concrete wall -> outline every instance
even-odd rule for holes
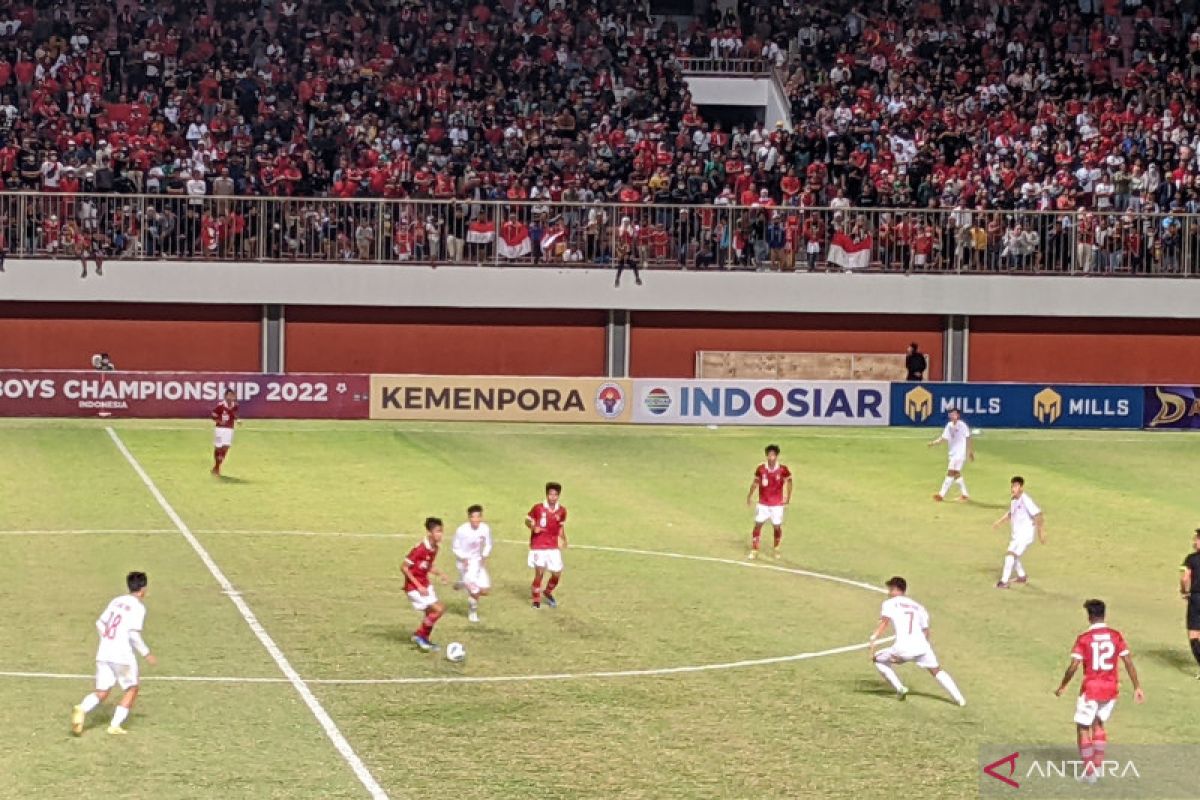
[[[360,306],[401,306],[427,308],[535,308],[652,311],[721,311],[853,314],[967,315],[972,316],[1200,319],[1200,279],[1000,276],[829,274],[774,274],[658,271],[646,273],[644,287],[629,282],[615,290],[612,270],[515,267],[488,268],[353,264],[281,264],[173,262],[109,262],[104,277],[81,279],[73,261],[10,260],[0,279],[0,307],[6,301],[111,303]]]

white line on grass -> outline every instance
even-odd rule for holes
[[[372,775],[311,690],[264,628],[248,605],[199,541],[160,491],[135,457],[112,427],[105,427],[108,435],[167,516],[199,557],[238,610],[245,621],[315,717],[332,743],[374,800],[388,800],[388,795]]]
[[[712,664],[629,670],[600,671],[580,673],[560,673],[490,676],[428,676],[418,677],[305,679],[308,684],[331,685],[391,685],[512,683],[641,677],[657,677],[701,672],[720,671],[801,661],[859,651],[868,647],[870,643],[866,642],[818,651]],[[288,683],[286,678],[249,678],[218,676],[143,676],[140,680],[162,682],[225,683]],[[62,679],[89,679],[94,676],[83,674],[32,672],[5,672],[0,672],[1,678]],[[892,637],[883,637],[880,642],[891,641]]]
[[[63,535],[110,535],[133,534],[164,534],[175,533],[175,529],[91,529],[45,530],[30,529],[26,530],[0,530],[0,536],[40,536]]]

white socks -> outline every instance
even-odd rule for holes
[[[123,706],[118,706],[115,710],[110,725],[112,727],[121,727],[128,716],[129,712],[129,709]]]
[[[898,692],[904,691],[904,687],[893,668],[887,664],[876,661],[875,666],[880,673],[892,686]]]
[[[1008,583],[1010,579],[1017,559],[1011,554],[1007,554],[1005,557],[1001,583]]]
[[[965,699],[952,678],[946,671],[942,670],[937,673],[936,678],[939,683],[961,707],[965,705]]]
[[[964,479],[960,476],[955,482],[958,486],[963,497],[970,496],[966,486]]]
[[[477,611],[478,607],[478,598],[470,597],[468,602],[469,610],[473,612]]]
[[[953,484],[954,483],[954,479],[948,476],[944,480],[941,488],[938,494],[941,497],[945,497],[947,493]]]
[[[93,693],[90,693],[84,698],[80,704],[80,706],[85,714],[88,713],[100,705],[101,701],[97,695]]]
[[[1020,559],[1016,557],[1015,562],[1015,569],[1017,577],[1022,579],[1027,577],[1027,574]]]

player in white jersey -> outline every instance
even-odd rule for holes
[[[946,441],[948,453],[948,463],[946,476],[939,491],[932,498],[941,503],[954,483],[958,485],[960,492],[959,500],[963,502],[969,501],[969,493],[962,476],[962,472],[965,462],[975,460],[975,453],[969,425],[962,420],[960,412],[953,408],[948,411],[949,421],[938,438],[929,443],[930,448]]]
[[[1014,476],[1010,483],[1011,500],[1009,511],[993,524],[993,530],[1007,521],[1011,523],[1011,536],[1004,562],[1001,579],[995,586],[1000,589],[1008,589],[1014,568],[1017,575],[1016,582],[1024,584],[1028,579],[1021,558],[1036,537],[1043,545],[1047,542],[1044,530],[1044,518],[1040,508],[1024,490],[1025,482],[1022,476]]]
[[[927,669],[960,706],[965,706],[966,701],[951,676],[941,669],[928,639],[930,622],[928,613],[922,605],[906,596],[907,581],[898,575],[887,582],[889,598],[882,604],[880,622],[869,640],[869,655],[876,668],[895,690],[899,700],[905,700],[909,690],[902,684],[892,665],[914,661],[918,666]],[[892,646],[876,652],[876,643],[890,624],[896,634]]]
[[[118,685],[124,693],[110,723],[107,733],[117,735],[127,733],[122,726],[138,695],[138,667],[135,650],[151,665],[158,663],[140,635],[147,615],[143,601],[146,593],[147,577],[145,573],[135,571],[128,574],[126,578],[128,593],[113,599],[95,623],[100,639],[96,657],[97,666],[94,692],[88,694],[72,711],[71,732],[77,736],[82,734],[87,714],[103,702],[114,685]]]
[[[467,510],[469,520],[458,528],[453,539],[452,550],[458,567],[460,579],[455,588],[465,588],[469,597],[469,608],[468,621],[474,623],[479,622],[478,609],[479,597],[489,594],[491,583],[486,564],[492,551],[493,543],[490,526],[483,521],[483,508],[479,505],[472,505]]]

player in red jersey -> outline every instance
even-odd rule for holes
[[[405,578],[405,590],[415,610],[425,613],[422,622],[412,637],[413,643],[425,653],[439,649],[429,639],[433,628],[444,612],[444,605],[439,601],[432,585],[431,575],[444,584],[448,579],[433,566],[443,535],[443,522],[439,519],[430,517],[425,520],[426,537],[409,552],[401,568]]]
[[[211,413],[211,417],[215,423],[214,444],[214,465],[211,471],[214,476],[219,476],[224,461],[233,442],[234,426],[238,423],[239,413],[239,408],[234,391],[230,389],[225,391],[223,401],[217,405]]]
[[[1084,602],[1090,624],[1088,630],[1078,636],[1071,652],[1071,662],[1055,694],[1060,697],[1071,682],[1079,666],[1083,665],[1084,675],[1074,717],[1080,754],[1084,765],[1083,779],[1093,784],[1100,776],[1107,745],[1106,723],[1112,714],[1119,691],[1118,659],[1123,662],[1135,690],[1135,700],[1139,703],[1144,702],[1144,694],[1127,645],[1121,633],[1105,624],[1106,608],[1104,601],[1093,599]]]
[[[558,503],[562,487],[559,483],[551,482],[545,485],[546,500],[534,506],[528,513],[525,523],[531,532],[530,550],[527,564],[534,572],[531,590],[533,608],[540,608],[543,598],[549,607],[556,608],[557,602],[553,593],[558,585],[563,568],[561,550],[568,546],[565,528],[567,510]],[[550,575],[543,594],[542,582],[547,571]]]
[[[774,530],[774,557],[779,559],[783,530],[784,507],[790,502],[793,486],[791,473],[787,466],[779,463],[780,448],[772,443],[765,448],[766,461],[756,468],[753,481],[747,496],[747,505],[752,507],[757,492],[757,507],[754,527],[752,533],[752,547],[747,557],[751,559],[757,558],[760,546],[761,530],[764,523],[771,520]]]

